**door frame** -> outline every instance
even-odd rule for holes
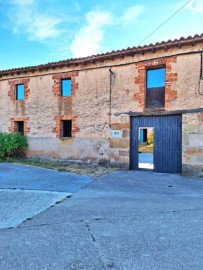
[[[162,138],[160,134],[164,131],[166,133],[167,126],[168,122],[167,121],[172,121],[172,117],[174,116],[174,127],[172,124],[171,136],[175,133],[177,138],[176,145],[177,147],[173,154],[174,154],[177,160],[177,165],[174,166],[170,165],[173,167],[170,172],[170,167],[168,173],[181,173],[182,171],[182,114],[177,114],[172,115],[156,115],[130,116],[130,159],[129,170],[150,170],[148,169],[139,168],[138,163],[139,162],[138,155],[138,132],[140,127],[154,127],[154,153],[153,157],[154,161],[154,168],[150,171],[162,172],[166,172],[168,171],[161,171],[157,160],[159,160],[158,156],[158,152],[155,153],[157,145],[158,145],[156,135],[158,139]],[[138,119],[138,123],[139,124],[135,125],[135,121],[136,117]],[[162,123],[164,122],[164,117],[166,117],[166,126]],[[141,123],[143,118],[145,124],[141,125]],[[164,157],[166,159],[166,152]],[[163,145],[164,138],[162,142]],[[164,170],[164,165],[162,170]],[[159,133],[159,135],[155,134]],[[168,116],[168,120],[167,117]]]

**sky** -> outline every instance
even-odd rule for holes
[[[88,56],[145,44],[155,43],[159,41],[178,38],[191,35],[200,34],[203,32],[203,0],[192,0],[156,32],[143,42],[141,41],[166,20],[188,1],[186,0],[115,0],[53,0],[0,0],[0,70],[48,63],[68,59]]]

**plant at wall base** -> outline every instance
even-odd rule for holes
[[[25,151],[27,148],[27,138],[19,133],[10,133],[12,134],[5,133],[1,133],[0,136],[0,158],[2,159],[10,157],[21,157],[25,155]]]
[[[1,133],[0,136],[0,158],[3,158],[6,154],[6,146],[5,141],[6,137],[4,133]]]

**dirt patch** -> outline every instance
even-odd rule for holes
[[[118,170],[118,168],[113,167],[108,164],[102,164],[90,162],[91,163],[73,162],[52,161],[40,161],[25,159],[12,159],[6,160],[8,162],[26,165],[28,165],[40,167],[57,170],[59,171],[78,174],[83,175],[89,176],[95,178],[97,178],[105,174]]]
[[[147,144],[143,143],[145,144],[139,144],[139,152],[144,153],[152,153],[153,151],[153,144]]]

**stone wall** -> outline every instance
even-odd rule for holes
[[[1,78],[0,83],[0,132],[12,132],[14,128],[13,122],[17,119],[26,119],[26,134],[29,140],[29,147],[28,154],[61,159],[86,159],[107,160],[120,163],[129,164],[129,146],[130,118],[126,113],[130,111],[135,112],[143,112],[145,108],[145,76],[147,68],[166,66],[166,110],[203,108],[203,97],[198,93],[202,90],[202,82],[199,90],[200,53],[180,55],[182,54],[201,49],[202,43],[197,45],[158,51],[112,59],[107,61],[93,63],[86,65],[73,66],[18,74],[14,76],[6,76]],[[202,114],[183,116],[183,157],[184,171],[188,170],[189,166],[201,169],[202,159]],[[60,139],[60,120],[73,120],[73,139]],[[72,97],[66,97],[59,96],[61,78],[72,78]],[[25,81],[26,98],[22,101],[14,100],[14,84]],[[112,131],[118,131],[118,137],[112,136]]]
[[[200,113],[196,114],[187,114],[183,116],[183,145],[182,143],[183,149],[183,173],[187,174],[203,176],[203,113]]]

